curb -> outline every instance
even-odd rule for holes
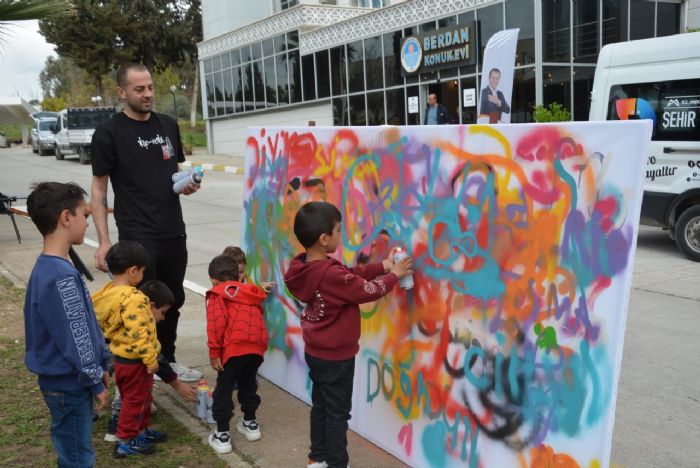
[[[174,391],[168,385],[161,382],[158,386],[154,385],[153,397],[158,407],[166,411],[178,421],[184,425],[188,431],[198,437],[203,445],[208,446],[208,437],[214,427],[196,418],[174,394]],[[212,450],[212,453],[232,467],[245,468],[253,467],[258,468],[251,458],[241,453],[239,448],[234,446],[233,451],[227,454],[218,454]]]
[[[26,289],[26,285],[22,280],[12,273],[9,269],[4,263],[0,262],[0,276],[3,276],[11,282],[15,288],[24,290]]]
[[[200,167],[204,170],[229,173],[240,174],[244,174],[244,168],[236,166],[227,166],[222,164],[218,164],[204,163],[196,161],[186,161],[180,165],[187,168],[196,167]]]

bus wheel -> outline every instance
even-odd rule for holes
[[[696,205],[685,210],[678,219],[675,230],[676,238],[676,243],[685,256],[693,261],[700,262],[700,206]]]

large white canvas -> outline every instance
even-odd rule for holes
[[[264,304],[271,341],[261,373],[271,381],[308,402],[310,390],[298,317],[303,306],[284,290],[283,275],[293,255],[302,250],[291,229],[297,207],[310,200],[326,200],[338,205],[343,215],[343,241],[336,258],[350,265],[381,256],[394,245],[404,246],[415,259],[415,288],[407,292],[397,288],[379,302],[363,306],[361,350],[357,357],[351,428],[412,466],[592,466],[608,464],[641,199],[644,163],[650,138],[648,121],[625,122],[409,127],[336,127],[250,128],[246,149],[244,244],[253,281],[276,281],[279,289]]]

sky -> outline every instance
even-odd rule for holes
[[[40,35],[37,21],[8,22],[9,27],[5,30],[6,34],[1,36],[0,43],[0,97],[19,96],[28,101],[35,99],[42,100],[42,94],[39,82],[39,75],[44,66],[46,58],[50,55],[56,56],[52,46],[45,41],[44,37]]]

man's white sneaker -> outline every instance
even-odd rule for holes
[[[194,369],[188,368],[178,363],[175,362],[170,364],[174,372],[176,372],[180,381],[187,382],[192,382],[200,380],[202,377],[202,373]]]
[[[258,424],[256,420],[248,421],[244,421],[242,418],[237,425],[237,431],[245,436],[248,441],[256,441],[261,439],[261,433]]]
[[[326,462],[325,461],[317,462],[310,460],[308,461],[311,462],[307,464],[307,468],[327,468],[328,466]]]
[[[208,441],[209,445],[214,449],[216,453],[223,454],[232,452],[232,447],[229,432],[214,432],[209,434]]]

